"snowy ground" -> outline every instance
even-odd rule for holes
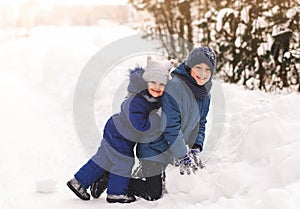
[[[66,208],[135,208],[210,209],[293,209],[300,208],[300,151],[300,143],[298,133],[300,126],[300,95],[295,93],[287,95],[271,95],[256,91],[246,91],[242,88],[234,85],[222,84],[226,101],[225,126],[218,148],[206,163],[207,169],[191,176],[180,176],[177,168],[167,170],[167,194],[160,200],[151,203],[141,199],[129,205],[110,204],[106,203],[104,194],[100,199],[85,202],[78,199],[68,190],[65,183],[88,158],[77,139],[74,129],[72,114],[72,101],[77,79],[86,62],[103,46],[126,35],[136,34],[125,26],[107,25],[101,27],[44,27],[34,29],[32,36],[0,43],[0,91],[1,95],[0,122],[0,177],[2,184],[0,188],[1,195],[0,206],[6,209],[24,208],[29,209]],[[111,113],[102,111],[103,115],[95,112],[101,126]],[[104,104],[110,104],[112,97],[102,97]],[[113,80],[114,86],[118,86],[118,80]]]

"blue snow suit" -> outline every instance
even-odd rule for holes
[[[121,112],[110,117],[105,126],[103,135],[103,139],[97,153],[75,174],[75,178],[81,183],[83,187],[88,188],[92,183],[100,178],[107,170],[110,174],[107,193],[116,195],[127,194],[127,189],[132,168],[134,164],[134,154],[133,149],[136,143],[142,138],[146,138],[150,139],[153,134],[160,126],[160,117],[156,112],[161,106],[160,98],[153,98],[148,92],[145,82],[141,76],[144,71],[142,68],[137,68],[131,72],[130,81],[128,88],[130,95],[121,105]]]
[[[185,83],[190,81],[190,84],[197,86],[195,79],[191,77],[185,68],[184,63],[181,63],[172,73],[172,78],[167,84],[164,95],[162,97],[162,108],[163,114],[162,121],[164,133],[160,138],[150,143],[138,144],[137,151],[137,155],[141,158],[148,159],[164,163],[169,163],[172,156],[176,158],[184,157],[188,152],[186,144],[190,148],[195,144],[199,145],[203,147],[205,136],[205,126],[207,121],[206,118],[209,110],[210,100],[210,96],[209,92],[201,99],[196,97],[197,92],[195,92]]]

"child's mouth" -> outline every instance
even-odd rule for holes
[[[152,89],[152,91],[159,94],[161,91],[160,90],[156,90]]]
[[[204,81],[208,78],[204,77],[201,77],[197,75],[197,78],[200,80]]]

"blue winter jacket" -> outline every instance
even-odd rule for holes
[[[139,157],[148,158],[157,161],[168,163],[166,160],[170,159],[169,154],[177,158],[184,157],[188,152],[186,144],[191,148],[195,143],[203,147],[205,136],[205,126],[207,121],[206,118],[209,110],[210,100],[210,93],[202,99],[195,98],[194,94],[181,78],[177,75],[182,75],[188,77],[190,82],[196,82],[187,72],[185,69],[184,64],[180,64],[172,73],[172,80],[169,81],[166,87],[164,95],[162,97],[162,109],[164,117],[162,117],[162,123],[164,126],[164,133],[162,137],[153,142],[139,145],[138,150]]]
[[[131,82],[140,82],[143,84],[141,74],[142,76],[143,68],[138,68],[131,72],[130,83],[128,89],[131,94],[122,104],[120,113],[114,114],[108,121],[105,126],[104,131],[103,138],[107,141],[110,146],[120,153],[130,157],[134,157],[133,148],[138,141],[142,138],[147,139],[150,141],[152,137],[160,127],[160,117],[156,113],[157,109],[161,107],[161,103],[160,98],[153,98],[148,92],[148,90],[140,89],[146,87],[143,85],[134,89],[132,88],[138,87]]]

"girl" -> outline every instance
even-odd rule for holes
[[[78,171],[71,180],[67,182],[68,187],[80,198],[84,200],[90,200],[90,195],[86,189],[101,177],[105,177],[108,170],[109,176],[106,202],[113,203],[117,202],[122,203],[129,203],[135,201],[135,197],[127,192],[131,171],[134,164],[134,157],[133,148],[138,140],[144,138],[152,138],[160,135],[159,131],[160,125],[160,117],[157,113],[161,105],[160,99],[164,92],[165,86],[169,78],[169,71],[173,65],[170,62],[166,63],[156,62],[149,56],[145,70],[138,68],[131,72],[128,90],[130,94],[126,100],[121,104],[121,112],[112,116],[107,122],[104,129],[103,139],[97,153],[84,165]]]

